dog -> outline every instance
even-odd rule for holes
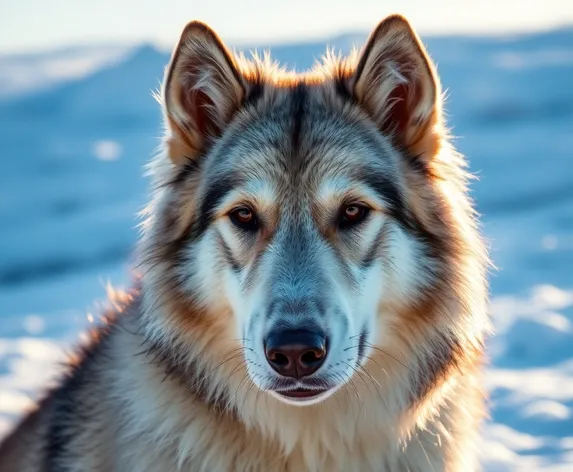
[[[266,56],[249,59],[232,53],[206,24],[192,21],[185,27],[166,71],[161,96],[166,132],[160,153],[151,160],[152,196],[142,216],[141,235],[136,251],[139,275],[131,292],[117,296],[102,325],[91,333],[91,341],[79,349],[58,386],[46,395],[0,447],[1,472],[64,471],[432,471],[467,472],[479,469],[479,427],[487,411],[482,379],[485,340],[489,332],[487,271],[488,257],[468,192],[465,159],[454,150],[444,119],[442,94],[437,72],[417,34],[405,18],[394,14],[379,23],[362,49],[342,58],[330,53],[307,74],[284,71]]]

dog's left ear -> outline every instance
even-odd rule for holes
[[[392,15],[381,22],[371,34],[352,77],[352,85],[354,95],[383,133],[388,135],[400,145],[417,154],[432,154],[437,150],[442,121],[440,85],[432,64],[418,36],[405,18],[398,15]]]

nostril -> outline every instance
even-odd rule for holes
[[[301,361],[306,364],[312,364],[321,361],[322,359],[325,355],[325,351],[321,349],[318,349],[314,350],[310,350],[304,353],[301,357]]]
[[[268,357],[270,361],[279,366],[287,366],[290,362],[288,357],[286,355],[279,352],[272,352]]]

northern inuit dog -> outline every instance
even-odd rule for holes
[[[476,470],[476,435],[485,410],[480,376],[484,337],[488,332],[486,271],[487,258],[467,192],[463,158],[451,146],[443,118],[441,90],[435,69],[415,32],[404,18],[391,15],[377,26],[362,51],[342,60],[330,54],[308,74],[298,75],[281,70],[266,59],[247,60],[232,54],[208,26],[194,21],[184,29],[165,76],[162,99],[167,132],[162,153],[150,164],[155,190],[145,214],[138,254],[141,274],[138,285],[70,365],[70,372],[6,440],[0,450],[0,471],[17,471],[464,471]]]

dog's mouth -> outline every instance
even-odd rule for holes
[[[276,390],[276,393],[287,398],[295,400],[306,400],[318,397],[327,391],[327,389],[316,389],[300,388],[290,390]]]

